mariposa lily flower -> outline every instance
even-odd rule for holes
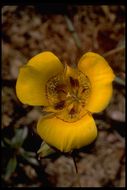
[[[74,149],[78,149],[93,142],[97,136],[97,130],[95,122],[91,114],[100,112],[105,109],[109,102],[112,96],[112,82],[115,77],[114,73],[109,65],[103,57],[95,53],[89,52],[83,55],[75,68],[71,68],[70,66],[66,66],[60,62],[60,60],[52,53],[47,51],[37,55],[30,59],[26,65],[20,68],[20,70],[16,85],[16,90],[17,96],[22,103],[32,105],[40,106],[44,106],[44,111],[52,114],[48,114],[47,117],[42,116],[37,125],[37,132],[44,141],[51,146],[63,152],[68,152]]]

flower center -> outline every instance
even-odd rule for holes
[[[85,76],[82,72],[78,71],[76,77],[70,76],[63,77],[62,75],[58,75],[51,78],[49,80],[47,83],[46,88],[46,92],[48,100],[51,106],[49,110],[52,112],[56,113],[56,117],[57,117],[67,122],[74,122],[78,120],[82,117],[87,113],[87,109],[86,111],[85,107],[86,106],[90,95],[91,89],[91,85],[89,80],[87,76]]]

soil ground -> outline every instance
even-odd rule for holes
[[[41,139],[35,132],[36,124],[38,119],[41,115],[40,108],[29,106],[21,104],[17,98],[15,92],[15,84],[17,79],[19,68],[25,64],[33,56],[45,50],[51,51],[58,56],[61,61],[70,64],[76,63],[84,52],[92,51],[104,55],[117,76],[124,80],[125,78],[125,54],[124,50],[125,36],[125,6],[50,6],[50,4],[41,7],[29,6],[3,6],[2,11],[2,141],[13,138],[15,134],[15,130],[26,127],[28,130],[27,136],[22,146],[25,150],[37,153],[41,143]],[[82,187],[125,187],[125,92],[124,85],[120,82],[113,82],[113,96],[109,105],[106,110],[98,114],[93,115],[96,121],[98,132],[98,136],[95,142],[88,146],[76,152],[76,160],[79,176],[79,180],[77,178],[72,160],[71,158],[65,155],[57,155],[53,157],[39,160],[39,166],[29,161],[24,160],[18,153],[17,163],[16,167],[9,177],[6,177],[7,168],[7,164],[12,155],[12,148],[5,143],[2,149],[2,185],[5,187],[42,187],[46,186],[55,187],[79,187],[79,181]],[[74,31],[70,26],[67,19],[69,19],[73,25]],[[80,41],[80,49],[77,44],[78,38]],[[75,40],[74,34],[79,37]],[[37,154],[33,159],[37,160]],[[110,52],[113,48],[115,52]]]

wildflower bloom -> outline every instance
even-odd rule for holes
[[[103,57],[95,53],[89,52],[83,55],[79,61],[77,68],[72,68],[69,66],[64,66],[60,61],[53,53],[46,51],[35,56],[29,60],[26,66],[21,67],[17,81],[16,88],[16,92],[19,99],[22,103],[32,105],[41,106],[45,106],[43,110],[49,113],[54,113],[47,117],[43,117],[38,121],[37,128],[37,132],[46,143],[64,152],[68,152],[74,149],[77,149],[89,144],[96,138],[97,134],[97,130],[96,125],[92,116],[92,113],[96,113],[102,111],[108,104],[111,98],[112,94],[112,82],[115,76],[111,68]]]

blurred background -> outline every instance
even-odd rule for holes
[[[42,141],[36,133],[36,126],[38,119],[42,114],[40,108],[24,105],[17,99],[15,91],[15,86],[18,74],[19,68],[25,64],[33,56],[45,50],[51,51],[58,56],[61,61],[70,64],[77,63],[82,54],[91,51],[101,54],[109,63],[117,77],[113,84],[113,96],[109,105],[104,111],[94,116],[98,130],[98,137],[94,143],[76,152],[76,159],[79,175],[80,183],[82,187],[125,187],[125,81],[125,6],[94,6],[54,4],[44,4],[37,6],[3,6],[2,9],[2,127],[1,131],[2,163],[2,187],[9,187],[79,187],[75,173],[75,169],[71,158],[65,155],[60,155],[56,154],[51,157],[47,158],[38,159],[37,151]]]

